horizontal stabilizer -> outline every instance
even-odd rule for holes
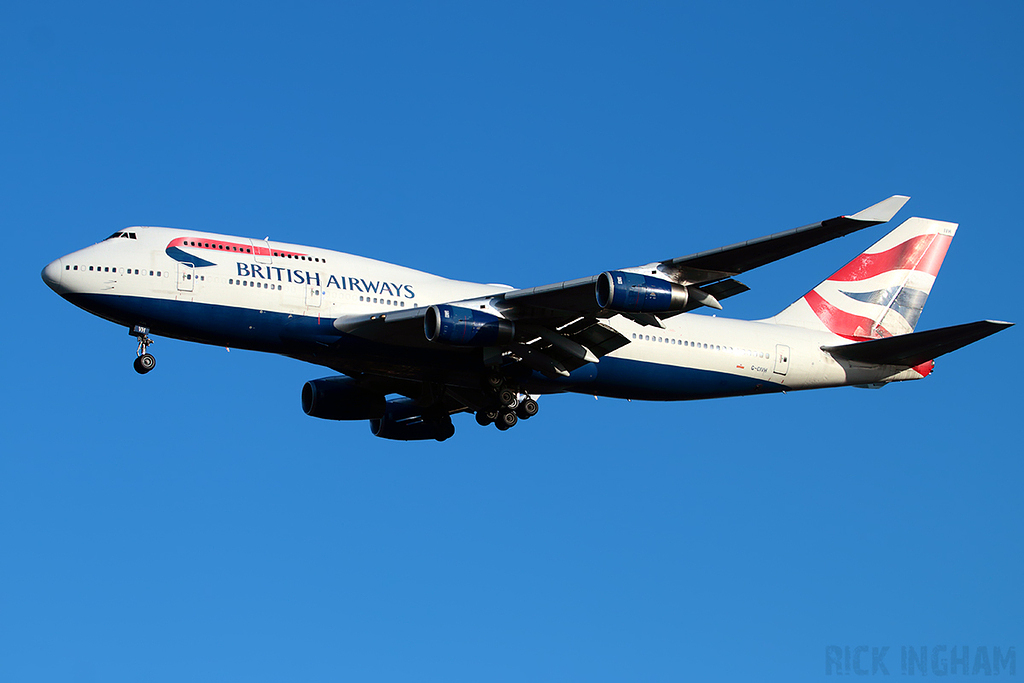
[[[825,351],[838,358],[864,363],[913,367],[977,341],[1013,325],[1013,323],[994,321],[980,321],[943,328],[842,345],[820,347]]]

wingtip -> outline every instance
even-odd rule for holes
[[[878,223],[882,223],[887,222],[892,219],[899,210],[909,201],[910,197],[902,195],[894,195],[863,210],[849,217],[853,219]]]

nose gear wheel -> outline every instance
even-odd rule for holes
[[[140,374],[145,374],[153,370],[156,365],[156,360],[154,356],[148,353],[148,347],[155,342],[148,336],[149,328],[136,325],[129,330],[129,335],[138,338],[137,357],[133,364],[134,369]]]

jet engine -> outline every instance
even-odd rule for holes
[[[686,287],[662,279],[624,271],[610,271],[600,274],[596,284],[596,297],[598,305],[603,309],[626,312],[656,313],[683,309],[688,303],[689,293]]]
[[[424,409],[411,399],[402,398],[386,401],[383,416],[369,420],[372,435],[382,438],[401,441],[430,440],[444,441],[454,435],[455,429],[450,417],[447,413],[434,417],[424,415]]]
[[[355,380],[348,377],[336,376],[309,381],[303,386],[301,396],[302,409],[309,416],[325,419],[338,420],[358,420],[380,418],[385,414],[386,402],[384,396],[367,391],[358,386]]]
[[[452,345],[469,346],[500,346],[511,342],[515,333],[514,323],[501,317],[467,308],[443,304],[430,306],[427,310],[424,319],[424,332],[429,341]]]

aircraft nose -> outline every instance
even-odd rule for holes
[[[62,259],[57,259],[43,268],[41,275],[43,281],[52,289],[57,290],[60,286],[63,270]]]

